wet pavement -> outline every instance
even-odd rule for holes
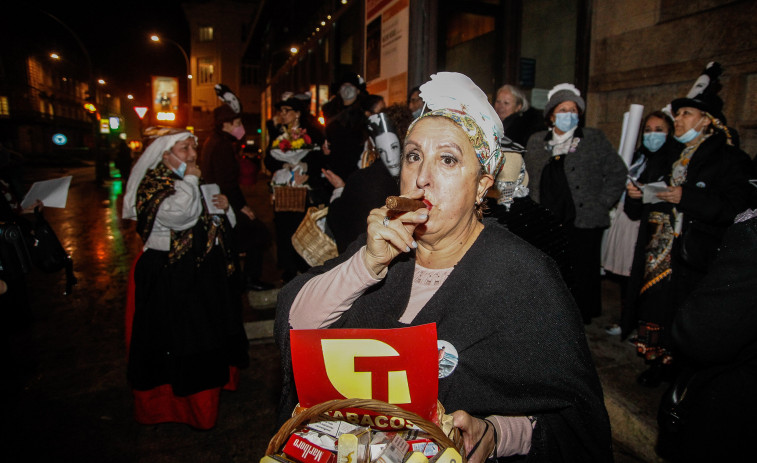
[[[274,413],[280,389],[278,350],[268,335],[274,311],[262,300],[273,295],[257,295],[244,301],[251,360],[250,367],[242,371],[239,391],[222,393],[218,425],[209,431],[197,431],[183,424],[139,425],[133,419],[131,394],[125,377],[124,306],[128,272],[141,245],[132,222],[119,219],[124,185],[117,179],[96,186],[93,166],[61,168],[35,168],[26,171],[26,181],[74,175],[66,209],[46,208],[45,215],[74,261],[75,272],[79,282],[70,296],[63,296],[64,273],[46,274],[35,271],[29,275],[30,300],[35,320],[31,328],[15,335],[11,341],[15,363],[9,367],[10,374],[2,379],[2,422],[0,451],[12,461],[115,462],[258,462],[274,432]],[[587,335],[602,382],[611,419],[617,462],[656,461],[653,449],[655,436],[654,414],[664,386],[649,390],[635,384],[635,376],[644,369],[632,346],[604,333],[603,327],[619,316],[618,289],[614,282],[603,282],[605,315],[587,327]],[[264,182],[245,190],[256,214],[272,229],[273,214]],[[270,282],[280,282],[274,259],[274,249],[267,250],[263,276]]]

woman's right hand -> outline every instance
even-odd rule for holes
[[[642,193],[640,189],[636,187],[633,183],[629,182],[628,182],[626,186],[628,196],[633,199],[638,199],[642,198]]]
[[[185,176],[188,175],[193,175],[199,177],[197,178],[201,177],[201,171],[199,167],[196,163],[187,163],[187,167],[185,172]]]
[[[409,252],[418,246],[413,237],[413,233],[418,225],[425,223],[428,219],[428,210],[424,208],[413,212],[391,213],[385,206],[372,210],[367,220],[367,237],[365,261],[367,267],[378,275],[387,267],[395,257],[404,252]],[[403,196],[415,199],[421,199],[424,194],[422,189],[412,194]]]

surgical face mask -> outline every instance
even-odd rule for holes
[[[385,165],[387,169],[393,177],[397,177],[400,173],[401,149],[399,140],[396,134],[389,132],[385,132],[375,137],[374,142],[379,155],[382,161]]]
[[[357,97],[358,89],[354,86],[350,84],[345,84],[340,87],[339,93],[341,97],[345,102],[354,100]]]
[[[235,126],[234,126],[230,132],[230,134],[236,138],[238,140],[239,140],[245,135],[245,131],[244,126],[240,124],[241,125]]]
[[[643,139],[642,143],[650,152],[654,152],[658,151],[665,142],[667,138],[667,134],[660,132],[648,132],[643,134]]]
[[[555,126],[563,132],[567,132],[576,127],[579,121],[579,117],[577,113],[567,112],[557,113],[555,116]]]
[[[695,129],[704,118],[704,116],[696,125],[680,136],[675,136],[674,138],[681,143],[685,144],[693,140],[699,136],[702,132],[695,130]]]
[[[413,114],[413,118],[416,119],[422,115],[423,110],[423,106],[421,107],[412,113]]]
[[[184,178],[187,167],[187,166],[186,162],[182,161],[172,152],[170,152],[171,157],[172,156],[180,162],[179,166],[175,168],[174,167],[170,167],[171,170],[178,176],[183,179]]]

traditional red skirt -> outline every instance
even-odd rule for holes
[[[182,397],[174,395],[171,384],[165,384],[146,391],[132,389],[134,400],[136,422],[143,424],[154,424],[168,422],[184,423],[199,429],[211,429],[217,421],[220,390],[236,391],[239,378],[239,368],[230,365],[229,370],[229,381],[225,386],[201,391],[197,393]],[[125,337],[127,356],[129,351],[135,310],[135,292],[134,271],[141,252],[135,260],[130,272],[128,283],[125,319]]]

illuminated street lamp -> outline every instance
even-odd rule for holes
[[[49,54],[50,58],[57,60],[59,60],[62,58],[57,53],[53,52]]]
[[[162,38],[157,35],[153,35],[149,38],[154,42],[159,43],[163,40],[167,42],[171,43],[177,47],[181,51],[183,56],[185,60],[187,73],[187,79],[192,79],[192,77],[188,55],[184,49],[180,44],[173,40],[168,38]]]
[[[134,98],[135,97],[131,94],[127,94],[127,96],[126,96],[128,100],[133,100]]]
[[[105,85],[106,83],[107,82],[103,79],[99,79],[98,78],[97,83],[101,85]]]

